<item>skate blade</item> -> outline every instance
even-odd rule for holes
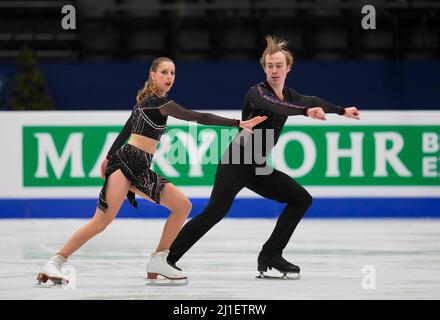
[[[188,280],[187,278],[177,279],[171,279],[166,277],[159,274],[153,274],[149,273],[147,278],[146,279],[146,285],[149,286],[183,286],[188,284]]]
[[[67,286],[69,281],[65,279],[59,278],[52,278],[48,276],[45,274],[39,273],[37,276],[37,282],[34,286],[34,287],[41,288],[63,288]]]
[[[34,286],[34,287],[39,288],[51,289],[52,288],[62,288],[67,287],[67,283],[59,283],[45,283],[37,282]]]
[[[188,284],[188,280],[186,279],[180,279],[176,280],[172,279],[147,279],[146,282],[146,286],[184,286]]]
[[[257,279],[276,280],[299,280],[301,277],[299,273],[287,273],[279,275],[272,275],[266,274],[263,272],[259,272],[261,273],[257,276],[256,277]]]

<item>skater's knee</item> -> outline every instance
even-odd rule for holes
[[[190,200],[186,197],[181,197],[180,199],[176,199],[176,200],[165,205],[174,215],[187,217],[191,211],[192,209],[192,204]]]
[[[185,199],[187,200],[184,203],[184,211],[185,211],[187,215],[191,212],[192,208],[192,203],[189,199]]]
[[[298,204],[306,207],[310,207],[313,201],[313,197],[306,191],[304,189],[304,191],[299,197],[298,194],[293,194],[292,197],[293,198],[286,202],[292,204],[298,205]]]
[[[303,203],[308,207],[310,207],[313,201],[313,197],[307,192],[306,192],[303,198]]]
[[[179,203],[179,206],[178,213],[183,216],[187,217],[191,211],[192,209],[192,204],[190,200],[188,199],[186,199]]]

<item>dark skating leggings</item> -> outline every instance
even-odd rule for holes
[[[215,182],[208,205],[203,212],[186,223],[171,246],[168,261],[175,263],[205,234],[226,215],[239,191],[245,187],[266,198],[287,204],[279,217],[274,230],[262,249],[260,254],[269,257],[281,255],[296,227],[312,203],[312,198],[308,192],[292,178],[278,170],[274,170],[268,175],[255,175],[255,166],[239,164],[220,164],[217,170]]]

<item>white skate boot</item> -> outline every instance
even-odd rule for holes
[[[152,253],[151,258],[147,266],[147,285],[186,285],[188,282],[186,274],[181,270],[175,268],[168,264],[167,259],[168,254],[169,250]]]
[[[58,254],[53,256],[49,260],[44,266],[41,272],[37,276],[37,286],[43,287],[64,286],[68,284],[69,280],[64,273],[61,272],[61,268],[64,263],[67,262],[67,259]],[[52,284],[44,285],[49,279]]]

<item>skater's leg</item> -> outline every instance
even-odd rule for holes
[[[160,204],[168,208],[171,212],[164,226],[160,241],[155,252],[151,254],[151,258],[147,266],[147,274],[148,284],[171,284],[175,281],[184,281],[183,283],[173,283],[175,284],[185,284],[187,276],[182,271],[169,266],[166,260],[169,247],[184,223],[192,207],[192,204],[183,192],[171,183],[167,183],[164,187],[160,194]],[[129,190],[151,202],[156,203],[153,199],[132,185]],[[169,280],[165,281],[157,278],[160,276]]]
[[[164,226],[160,241],[156,249],[156,252],[168,250],[171,244],[174,240],[181,229],[191,210],[192,205],[188,198],[181,190],[171,183],[167,183],[162,191],[160,199],[160,204],[168,208],[171,212]],[[150,197],[135,187],[131,187],[130,190],[148,200],[154,202]]]
[[[65,274],[61,273],[61,266],[65,263],[67,258],[82,246],[86,242],[97,234],[101,232],[112,222],[120,208],[120,207],[129,188],[129,183],[120,170],[118,170],[109,176],[106,186],[108,208],[105,213],[99,208],[96,209],[94,217],[85,225],[75,232],[58,254],[53,256],[49,260],[44,266],[41,272],[37,276],[38,283],[46,283],[48,279],[55,283],[62,281],[68,281]]]
[[[178,234],[186,220],[192,208],[192,204],[184,193],[173,184],[170,183],[166,185],[165,189],[162,194],[160,204],[168,208],[171,212],[165,224],[160,241],[157,247],[156,251],[168,250]]]
[[[89,222],[74,233],[73,235],[65,245],[59,252],[60,255],[67,258],[71,255],[90,239],[101,232],[113,221],[117,214],[130,187],[130,183],[119,169],[109,176],[106,188],[106,197],[108,205],[106,212],[97,207],[93,218]]]
[[[186,223],[170,247],[170,252],[168,256],[168,262],[174,264],[206,233],[227,214],[232,204],[234,199],[240,190],[248,184],[249,178],[249,169],[243,166],[233,165],[219,165],[215,181],[208,205],[201,213]]]
[[[279,217],[275,227],[271,235],[263,247],[261,254],[267,256],[281,256],[283,250],[287,244],[297,226],[312,203],[312,197],[306,190],[293,179],[287,175],[275,169],[270,175],[265,176],[261,176],[252,184],[248,186],[249,189],[266,198],[278,201],[287,204]]]

